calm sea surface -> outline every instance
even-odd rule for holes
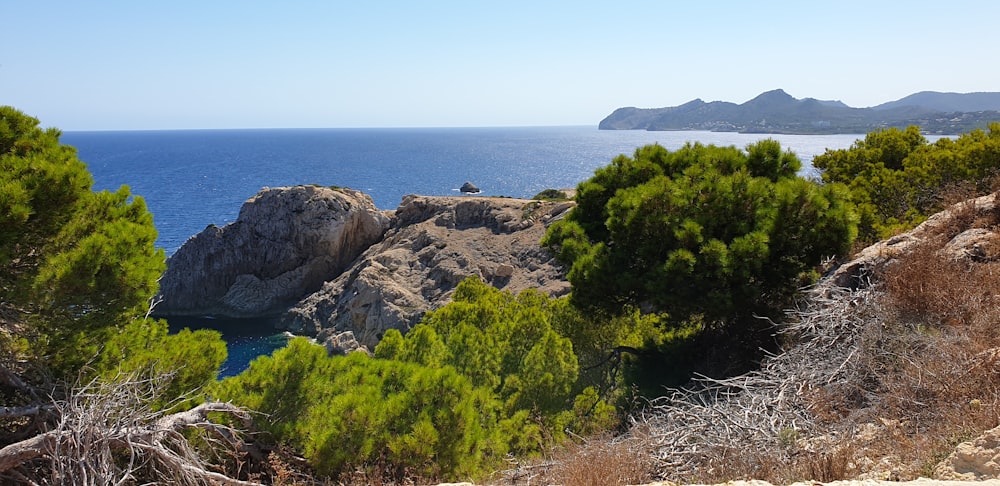
[[[264,187],[310,184],[344,186],[369,193],[379,209],[394,209],[405,194],[454,195],[465,181],[472,181],[486,195],[530,197],[544,189],[573,187],[620,153],[631,155],[637,147],[654,142],[673,150],[688,141],[742,147],[761,138],[772,137],[801,158],[811,174],[810,159],[828,149],[846,148],[863,135],[764,135],[691,131],[665,132],[627,131],[602,131],[594,127],[531,127],[519,128],[323,129],[64,132],[62,142],[76,147],[80,158],[88,164],[98,190],[129,186],[133,194],[144,197],[159,232],[158,245],[171,255],[185,240],[211,224],[222,225],[234,221],[243,202]],[[171,321],[171,326],[210,327],[220,329],[230,345],[230,360],[225,366],[224,375],[240,371],[251,358],[274,349],[282,340],[272,335],[267,323],[236,323],[203,320]]]

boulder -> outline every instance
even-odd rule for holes
[[[480,189],[472,183],[467,181],[460,187],[460,192],[465,193],[481,193]]]
[[[986,432],[976,439],[959,444],[953,453],[935,467],[934,474],[937,479],[968,481],[977,481],[1000,478],[1000,426]]]
[[[351,331],[339,332],[329,329],[318,334],[316,339],[324,345],[329,355],[333,356],[342,355],[346,355],[353,352],[362,352],[370,354],[368,349],[360,345]]]
[[[350,269],[289,309],[280,319],[279,327],[293,332],[314,335],[326,329],[352,333],[361,345],[373,349],[387,329],[398,329],[405,333],[428,311],[449,302],[454,287],[467,277],[474,276],[498,288],[516,293],[527,288],[535,288],[554,296],[564,295],[571,290],[563,269],[539,244],[548,223],[563,216],[572,204],[505,198],[464,197],[430,197],[409,195],[392,216],[391,226],[382,240],[365,251]]]
[[[981,263],[997,260],[1000,256],[1000,236],[991,228],[972,228],[962,232],[950,240],[941,250],[946,256],[956,260],[963,260]]]
[[[376,209],[370,197],[358,191],[315,186],[296,186],[283,188],[265,188],[244,203],[236,221],[223,227],[210,226],[184,243],[167,261],[167,268],[160,281],[160,293],[153,313],[158,316],[209,315],[232,317],[253,317],[276,315],[292,304],[318,290],[323,283],[340,275],[358,255],[380,239],[388,227],[389,217]]]

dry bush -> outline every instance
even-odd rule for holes
[[[571,443],[556,453],[553,459],[554,466],[545,479],[547,484],[556,484],[591,486],[616,486],[632,484],[642,484],[653,480],[653,459],[645,453],[648,447],[642,433],[637,429],[628,437],[619,438],[601,437],[591,439],[581,444]]]
[[[734,446],[713,449],[706,452],[705,456],[711,459],[711,463],[696,475],[698,482],[708,484],[719,484],[734,480],[761,480],[776,484],[785,484],[805,480],[824,482],[830,482],[852,478],[857,473],[853,449],[841,445],[831,446],[829,450],[819,451],[809,451],[796,444],[791,444],[781,448],[764,450]]]
[[[819,403],[824,406],[822,413],[835,420],[852,413],[853,403],[833,405],[816,397],[859,394],[858,404],[866,404],[870,374],[858,348],[871,347],[870,329],[878,313],[877,291],[869,288],[856,291],[835,288],[828,294],[813,292],[808,306],[795,312],[795,323],[784,328],[789,341],[796,343],[783,353],[766,359],[759,370],[723,381],[702,377],[689,388],[674,390],[670,395],[651,401],[648,410],[634,420],[649,428],[658,477],[678,482],[720,482],[732,479],[761,479],[783,484],[795,479],[815,479],[811,475],[820,475],[825,479],[845,479],[837,476],[847,474],[845,451],[824,462],[823,455],[834,451],[840,439],[833,438],[825,450],[810,450],[802,445],[807,440],[830,433],[830,423],[821,421],[813,410]]]
[[[841,480],[851,477],[855,473],[854,456],[849,447],[836,447],[832,451],[808,454],[799,464],[801,471],[798,477],[807,477],[815,481],[826,482]]]
[[[0,479],[31,484],[79,485],[130,484],[137,482],[170,480],[171,484],[199,485],[206,484],[247,485],[251,483],[233,478],[218,470],[202,452],[241,451],[246,444],[243,432],[225,423],[212,422],[207,418],[211,414],[223,415],[246,427],[251,420],[247,412],[228,403],[206,402],[188,410],[170,413],[153,408],[163,376],[142,377],[137,374],[117,376],[109,381],[93,380],[78,386],[64,399],[53,400],[52,407],[56,421],[51,429],[0,448]],[[200,431],[202,448],[195,448],[188,439],[188,432]]]
[[[395,465],[383,464],[369,464],[362,467],[357,467],[348,473],[342,474],[336,484],[343,486],[363,485],[372,486],[413,486],[421,484],[435,484],[441,481],[423,477],[408,470],[402,469]]]
[[[502,472],[496,484],[524,485],[539,484],[553,484],[595,486],[616,486],[647,483],[655,478],[655,461],[650,454],[651,446],[647,433],[640,427],[635,427],[627,435],[619,436],[603,435],[587,438],[576,437],[577,442],[569,441],[550,451],[550,457],[527,464],[512,462],[513,467]]]
[[[1000,238],[994,237],[983,245],[980,255],[960,259],[942,252],[941,248],[951,240],[968,229],[981,228],[992,230],[996,228],[1000,217],[996,211],[981,212],[971,203],[962,203],[955,206],[947,223],[934,228],[922,243],[890,265],[883,277],[887,298],[891,308],[903,318],[924,322],[935,321],[946,323],[955,323],[972,321],[988,307],[995,304],[1000,294],[1000,265],[990,260],[1000,253]]]

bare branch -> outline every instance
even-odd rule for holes
[[[43,456],[47,451],[51,449],[58,440],[56,432],[49,432],[12,444],[0,449],[0,472],[5,472]]]
[[[791,323],[783,325],[782,332],[794,338],[797,344],[783,353],[766,358],[759,370],[729,379],[715,379],[704,376],[697,377],[692,388],[673,390],[666,396],[651,401],[645,413],[632,419],[637,424],[642,422],[656,444],[655,450],[662,476],[676,478],[693,477],[696,471],[713,467],[710,450],[727,449],[782,451],[796,438],[824,432],[816,423],[809,394],[825,387],[861,383],[871,370],[863,365],[859,349],[877,340],[879,306],[878,291],[871,287],[856,291],[840,288],[809,293],[809,303],[802,309],[790,311]]]
[[[0,475],[29,477],[47,469],[51,483],[88,485],[131,484],[142,478],[158,479],[169,478],[172,484],[220,484],[244,486],[252,484],[209,469],[209,465],[181,433],[188,428],[204,429],[214,436],[213,444],[236,451],[245,449],[242,432],[227,425],[210,422],[208,414],[214,412],[227,414],[245,425],[251,424],[248,412],[228,403],[207,402],[188,410],[170,414],[152,409],[162,377],[140,378],[133,376],[120,376],[111,382],[92,381],[76,389],[65,400],[55,400],[49,406],[59,419],[52,430],[0,449]]]

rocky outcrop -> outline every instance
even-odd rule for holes
[[[350,331],[360,344],[372,349],[387,329],[408,330],[427,311],[446,303],[456,285],[468,276],[476,276],[498,288],[514,292],[529,288],[537,288],[551,295],[564,295],[570,290],[562,269],[539,244],[547,224],[572,207],[573,203],[485,197],[429,197],[412,195],[406,197],[393,215],[391,226],[383,239],[367,250],[349,270],[294,306],[282,316],[279,326],[296,333],[313,334],[331,328],[339,332]]]
[[[1000,478],[1000,426],[986,432],[976,439],[959,444],[954,452],[935,467],[934,474],[939,479],[971,481]]]
[[[232,317],[255,317],[278,314],[303,297],[319,289],[323,283],[340,275],[359,254],[381,238],[389,224],[389,217],[376,209],[370,197],[358,191],[314,186],[298,186],[289,188],[265,188],[243,205],[236,221],[223,227],[211,226],[188,240],[167,262],[167,268],[160,281],[160,293],[154,313],[159,316],[194,315],[212,315]]]
[[[349,331],[339,332],[334,329],[325,329],[316,336],[316,341],[323,344],[330,356],[345,355],[356,351],[367,352],[367,348],[360,345],[354,336],[353,332]]]
[[[933,215],[912,230],[876,243],[860,251],[852,260],[837,267],[829,277],[824,279],[821,285],[828,287],[860,288],[868,285],[870,277],[874,275],[920,244],[934,238],[946,238],[940,251],[952,258],[980,261],[1000,259],[1000,248],[995,223],[1000,217],[997,199],[1000,193],[995,193],[959,203]]]
[[[456,284],[473,275],[496,287],[514,292],[533,287],[556,297],[568,293],[569,285],[561,268],[539,244],[547,225],[573,207],[573,203],[470,196],[456,197],[407,196],[396,211],[378,211],[368,196],[353,190],[306,186],[265,189],[245,203],[236,222],[221,228],[212,226],[187,241],[168,261],[155,314],[159,316],[208,315],[235,317],[277,316],[278,328],[318,337],[334,354],[373,349],[387,329],[409,330],[426,311],[447,303]]]

